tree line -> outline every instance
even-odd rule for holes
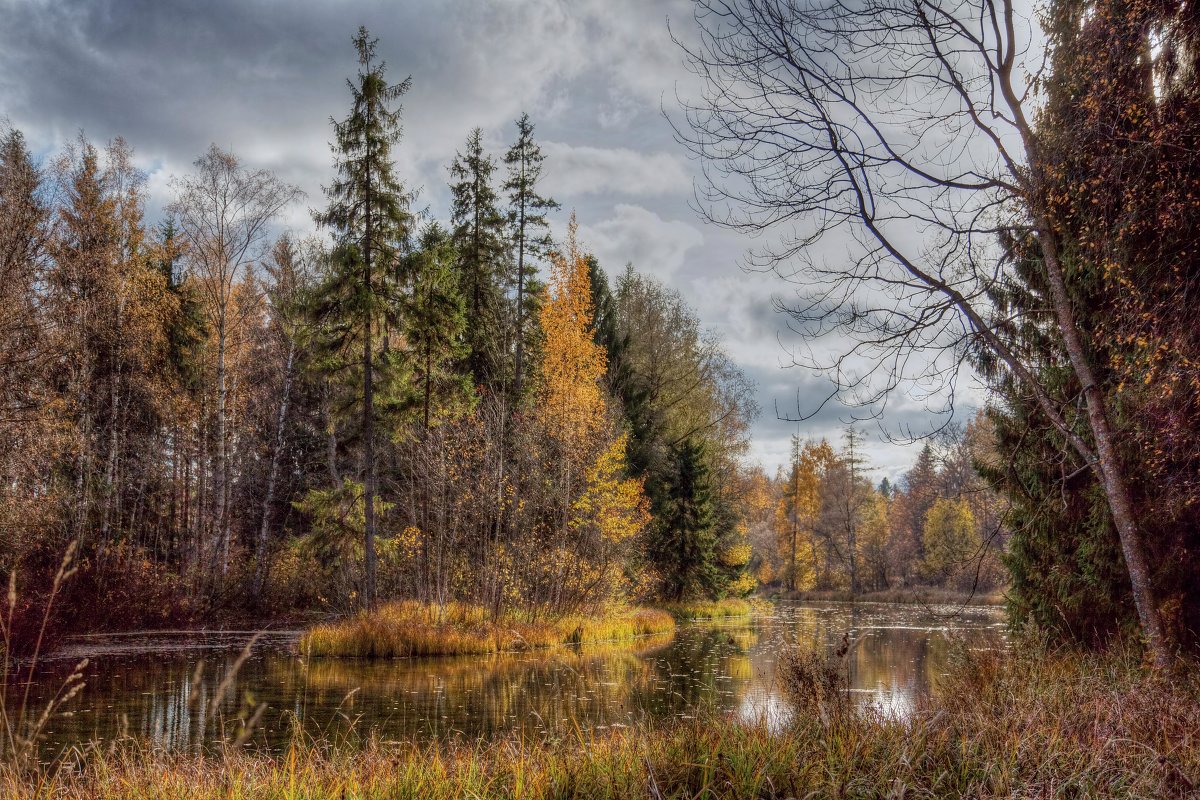
[[[863,452],[863,434],[854,425],[847,428],[837,449],[827,439],[809,440],[793,437],[789,463],[771,478],[759,470],[748,480],[749,537],[755,548],[751,568],[760,585],[790,592],[835,592],[856,595],[882,591],[936,588],[966,595],[980,595],[1006,587],[1007,503],[981,478],[978,467],[996,459],[995,435],[982,415],[965,426],[953,427],[921,448],[913,464],[895,486],[885,477],[876,484],[870,477],[871,467]]]
[[[516,138],[500,159],[486,152],[482,130],[473,130],[449,167],[453,205],[446,223],[414,210],[414,190],[395,173],[394,152],[401,142],[401,101],[411,82],[392,82],[367,30],[353,37],[360,69],[350,82],[350,112],[334,124],[334,171],[312,236],[279,231],[279,216],[303,196],[297,188],[214,145],[175,180],[163,220],[146,222],[146,180],[123,139],[98,148],[82,136],[46,164],[35,162],[20,131],[8,128],[0,144],[0,554],[5,569],[21,576],[23,608],[34,605],[40,581],[74,541],[80,565],[60,614],[78,628],[161,624],[215,611],[285,613],[308,609],[347,611],[397,597],[560,615],[640,598],[718,597],[749,592],[746,508],[736,478],[754,414],[753,387],[676,291],[628,266],[613,282],[578,240],[573,216],[565,242],[551,239],[548,214],[560,207],[540,186],[545,161],[527,114],[516,120]]]

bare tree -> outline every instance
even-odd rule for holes
[[[686,102],[676,136],[705,164],[698,200],[708,219],[745,232],[781,231],[779,244],[755,252],[751,262],[802,282],[808,295],[787,310],[796,329],[810,339],[849,334],[851,342],[829,360],[806,354],[801,361],[828,370],[843,400],[877,409],[907,379],[951,403],[959,368],[971,350],[980,349],[1004,364],[1103,487],[1121,544],[1142,631],[1157,664],[1167,664],[1171,653],[1152,585],[1146,551],[1106,408],[1107,398],[1081,337],[1060,255],[1061,243],[1049,207],[1038,131],[1032,121],[1034,75],[1023,67],[1035,33],[1008,0],[696,0],[697,42],[676,40],[703,86],[699,99]],[[1004,275],[998,237],[1018,229],[1038,242],[1049,293],[1043,324],[1059,338],[1082,389],[1082,398],[1056,397],[1002,332],[1007,321],[988,301],[988,289]],[[812,245],[839,236],[847,254],[830,265],[814,258]],[[1077,433],[1064,410],[1082,400],[1089,435]]]
[[[237,157],[214,144],[195,163],[195,174],[173,181],[176,198],[169,210],[174,214],[187,247],[185,257],[188,269],[195,275],[202,294],[210,328],[216,340],[214,385],[215,451],[212,471],[213,525],[217,533],[221,575],[228,573],[230,522],[228,503],[230,495],[227,368],[226,351],[230,335],[243,322],[234,301],[234,289],[239,277],[254,264],[269,233],[269,227],[280,211],[303,195],[299,188],[284,183],[266,169],[252,170],[242,165]]]
[[[267,294],[274,323],[274,333],[284,354],[274,426],[274,432],[259,527],[255,545],[255,570],[251,592],[252,603],[259,606],[266,583],[268,555],[273,509],[277,498],[277,488],[287,441],[287,424],[297,376],[297,359],[305,316],[302,309],[302,296],[314,286],[318,260],[325,257],[318,241],[298,242],[286,233],[277,240],[272,250],[272,257],[263,266],[271,278]]]

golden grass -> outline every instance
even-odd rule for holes
[[[582,798],[624,798],[955,797],[1183,798],[1200,792],[1200,678],[1196,673],[1170,681],[1145,670],[1135,654],[1095,656],[1033,648],[1018,657],[962,650],[932,698],[907,721],[868,712],[801,717],[781,729],[719,717],[599,734],[581,731],[562,740],[387,745],[374,741],[361,751],[301,741],[278,757],[231,750],[218,756],[166,755],[137,745],[95,751],[82,768],[32,777],[0,767],[0,796],[73,798],[186,798],[204,800],[255,798],[456,800],[460,798]]]
[[[621,640],[667,632],[674,628],[674,619],[664,612],[646,608],[620,608],[598,617],[576,615],[547,620],[536,620],[515,614],[499,618],[489,617],[481,607],[452,602],[441,607],[412,601],[396,601],[348,619],[315,626],[305,633],[299,644],[300,651],[306,655],[376,658],[478,654],[532,650],[562,645]]]
[[[667,605],[665,609],[677,619],[684,620],[716,619],[749,616],[755,612],[755,606],[752,600],[734,598],[727,598],[722,600],[710,601],[712,600],[684,602]]]

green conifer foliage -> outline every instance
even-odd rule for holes
[[[395,84],[387,82],[385,63],[376,59],[376,40],[361,26],[353,40],[361,67],[356,80],[348,82],[352,97],[352,111],[344,120],[334,123],[336,180],[325,190],[330,203],[316,221],[334,232],[335,242],[328,275],[315,294],[312,311],[316,322],[316,343],[322,369],[345,389],[339,409],[357,418],[364,501],[364,577],[362,599],[367,608],[375,604],[376,499],[378,492],[376,432],[378,406],[389,404],[389,388],[402,385],[399,373],[403,366],[399,350],[392,346],[391,335],[399,329],[400,292],[406,281],[404,251],[408,245],[412,226],[408,191],[395,175],[391,154],[402,135],[399,100],[410,88],[410,78]]]
[[[651,556],[663,579],[665,596],[676,601],[691,597],[706,597],[714,595],[723,583],[718,561],[719,551],[719,521],[715,490],[704,442],[688,438],[673,450],[674,468],[664,492],[663,515],[654,522],[651,537]]]
[[[444,229],[432,222],[422,233],[419,245],[413,255],[412,275],[413,285],[409,296],[405,335],[412,362],[421,424],[427,429],[441,418],[461,411],[469,407],[474,398],[470,378],[458,369],[470,350],[465,337],[468,328],[464,301],[459,288],[455,267],[458,257],[452,241]]]
[[[450,168],[451,175],[453,242],[458,254],[459,288],[466,305],[466,338],[469,349],[468,361],[476,386],[499,386],[504,382],[507,327],[503,305],[503,279],[508,250],[505,234],[505,220],[498,206],[498,196],[492,184],[496,164],[483,150],[481,129],[475,128],[468,137],[464,152],[458,154]]]
[[[545,156],[533,138],[534,127],[526,112],[516,122],[518,138],[503,157],[508,169],[508,177],[502,188],[507,192],[510,206],[508,224],[513,253],[515,321],[514,386],[519,395],[522,390],[530,350],[536,348],[537,340],[536,323],[541,290],[536,278],[536,261],[548,253],[553,244],[545,214],[559,208],[559,203],[538,193],[538,186]]]

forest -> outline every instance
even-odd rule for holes
[[[1200,18],[1183,4],[1057,0],[1032,13],[1008,1],[820,3],[807,0],[693,0],[686,23],[666,32],[689,78],[656,110],[696,169],[690,205],[705,225],[753,243],[741,264],[792,292],[771,299],[780,324],[800,343],[786,357],[830,394],[797,399],[797,431],[835,401],[845,413],[824,437],[796,435],[777,469],[756,462],[750,434],[762,416],[760,386],[685,293],[686,265],[666,281],[652,264],[602,263],[586,242],[587,224],[548,191],[554,152],[523,111],[504,132],[468,129],[444,173],[447,217],[439,219],[404,168],[414,80],[389,71],[392,46],[360,26],[351,39],[357,66],[328,125],[329,165],[319,198],[216,142],[155,194],[132,141],[76,136],[52,151],[0,115],[0,575],[0,789],[16,797],[1191,797],[1200,787],[1200,331],[1195,233],[1200,223]],[[868,455],[877,441],[907,444],[908,466],[883,479]],[[924,427],[888,424],[919,406]]]
[[[38,601],[70,542],[77,571],[57,602],[57,623],[73,631],[171,626],[209,617],[353,611],[398,598],[558,616],[641,598],[671,600],[744,596],[753,590],[745,518],[747,424],[757,412],[751,385],[675,290],[628,266],[611,279],[570,230],[566,242],[551,241],[546,215],[559,205],[538,186],[544,160],[528,115],[516,120],[512,147],[498,157],[484,151],[481,130],[472,130],[449,169],[454,216],[443,224],[412,208],[414,193],[394,172],[392,149],[400,143],[400,102],[409,82],[389,83],[366,32],[355,40],[362,70],[353,86],[350,115],[335,125],[335,175],[314,218],[324,235],[277,233],[281,211],[302,201],[299,190],[214,145],[176,180],[163,220],[145,220],[145,179],[123,139],[99,147],[82,137],[43,164],[35,163],[19,130],[5,132],[2,158],[4,330],[3,564],[17,579],[35,624]]]
[[[346,614],[394,598],[559,616],[630,602],[678,602],[748,596],[758,586],[860,592],[919,585],[987,592],[1001,585],[998,502],[972,470],[972,447],[981,452],[982,420],[935,452],[926,445],[901,490],[864,479],[860,432],[851,427],[838,453],[826,441],[795,442],[790,468],[772,477],[745,459],[749,424],[758,412],[752,385],[676,290],[628,265],[610,278],[573,234],[555,244],[545,215],[559,206],[538,187],[544,160],[528,115],[515,121],[515,142],[500,158],[487,153],[476,128],[448,167],[454,215],[444,224],[412,209],[413,190],[393,173],[405,82],[390,84],[363,32],[356,41],[362,67],[349,116],[336,124],[336,175],[314,219],[326,236],[276,232],[284,208],[303,201],[299,190],[214,145],[177,179],[163,220],[146,221],[145,178],[120,138],[99,148],[81,135],[65,152],[36,164],[20,131],[8,129],[3,144],[5,330],[4,565],[18,580],[33,627],[58,562],[71,542],[77,571],[56,603],[56,631],[73,632],[180,625],[218,614],[232,620],[304,612]]]

